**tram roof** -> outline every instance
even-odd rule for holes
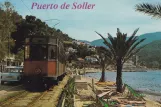
[[[29,36],[25,38],[49,38],[62,40],[55,36]]]
[[[53,42],[55,42],[56,43],[57,41],[59,41],[63,43],[63,41],[57,37],[54,36],[33,36],[32,37],[30,36],[30,37],[26,37],[26,40],[29,39],[29,41],[25,42],[26,43],[28,44],[28,43],[36,43],[37,44],[38,43],[38,44],[53,44]],[[32,39],[35,39],[38,38],[41,39],[41,40],[38,41],[31,41]],[[54,41],[55,39],[56,41]],[[45,40],[43,41],[43,40]],[[27,42],[29,42],[27,43]],[[44,39],[43,38],[44,38]],[[45,39],[46,39],[46,40]],[[52,41],[53,40],[53,41]]]

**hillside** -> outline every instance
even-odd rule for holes
[[[81,42],[88,43],[92,43],[86,40],[78,40]]]
[[[139,57],[139,62],[141,65],[145,65],[150,68],[157,68],[159,67],[160,69],[161,65],[161,40],[156,40],[158,41],[154,41],[150,43],[145,47],[137,54]]]
[[[139,36],[139,39],[147,38],[146,39],[142,44],[141,42],[141,46],[145,45],[146,44],[148,45],[142,49],[137,55],[139,56],[139,60],[138,62],[142,65],[144,65],[150,68],[161,68],[161,32],[156,32],[152,33],[147,33]],[[98,39],[93,41],[92,40],[91,45],[96,46],[94,45],[99,46],[106,46],[103,44],[103,40],[102,39]]]
[[[147,33],[139,36],[139,39],[146,38],[146,39],[141,45],[149,44],[150,43],[157,40],[161,40],[161,32],[156,32],[152,33]],[[103,43],[103,39],[98,39],[91,42],[92,47],[93,46],[96,46],[94,45],[99,46],[105,46]]]

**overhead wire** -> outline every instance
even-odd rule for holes
[[[46,20],[43,21],[50,21],[55,20],[59,22],[55,24],[54,25],[53,27],[56,28],[54,27],[60,23],[60,20],[58,19],[50,19],[50,18]],[[24,4],[22,5],[26,5],[25,6],[31,14],[32,16],[33,14],[28,7],[23,0],[20,1]],[[46,11],[48,18],[50,16],[47,10]],[[43,2],[44,4],[43,0],[41,0]]]
[[[21,0],[23,4],[24,4],[31,14],[32,15],[33,15],[29,8],[28,7],[24,2],[25,1]]]
[[[60,23],[60,20],[58,19],[50,19],[50,15],[48,11],[46,9],[46,13],[48,17],[49,15],[49,19],[43,21],[51,21],[55,20],[59,22],[55,24],[54,23],[54,27]],[[42,1],[43,5],[44,3],[44,1],[43,0],[39,0]]]

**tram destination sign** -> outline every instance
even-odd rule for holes
[[[30,43],[35,44],[57,44],[57,39],[51,38],[33,38],[30,42]]]
[[[48,38],[33,38],[30,42],[34,44],[47,44],[48,42]]]

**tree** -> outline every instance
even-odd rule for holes
[[[7,53],[6,44],[5,44],[2,42],[0,42],[0,61],[4,59]]]
[[[109,41],[105,39],[102,35],[96,32],[97,34],[101,36],[104,41],[104,43],[108,48],[108,53],[109,53],[113,56],[108,58],[113,58],[114,63],[116,64],[117,70],[116,85],[117,83],[117,92],[122,92],[122,72],[123,64],[130,58],[142,49],[144,47],[141,47],[137,48],[138,45],[146,39],[144,39],[138,40],[138,37],[136,36],[135,35],[139,29],[136,29],[133,33],[129,38],[127,38],[127,34],[121,33],[119,29],[117,29],[117,32],[116,37],[112,37],[108,32],[108,37]]]
[[[17,28],[16,31],[11,34],[11,36],[15,41],[15,46],[12,51],[15,53],[17,53],[19,50],[23,49],[23,45],[25,41],[25,38],[31,36],[49,36],[53,35],[51,33],[53,32],[49,31],[48,30],[48,25],[44,22],[43,22],[39,19],[38,19],[34,16],[26,16],[26,18],[22,20],[20,21],[22,22],[16,23]]]
[[[136,7],[136,11],[142,12],[146,14],[151,15],[153,17],[161,18],[161,5],[160,4],[156,5],[153,5],[148,3],[145,3],[141,4],[137,4]]]
[[[99,56],[95,56],[95,59],[96,57],[102,69],[102,74],[100,79],[99,82],[105,82],[106,81],[105,78],[105,70],[107,67],[107,66],[111,64],[112,60],[113,59],[111,54],[108,49],[107,49],[104,47],[98,47],[96,48],[97,54]]]
[[[16,25],[15,27],[15,23],[19,20],[19,16],[18,16],[17,12],[14,11],[14,8],[10,2],[4,2],[4,3],[0,5],[0,50],[1,50],[0,54],[1,60],[4,59],[5,55],[6,57],[7,51],[7,46],[8,48],[8,54],[10,54],[10,49],[11,49],[10,47],[14,45],[14,42],[12,38],[10,38],[10,34],[14,31],[15,31]]]
[[[15,55],[15,59],[17,59],[21,61],[24,61],[24,50],[22,50],[18,51],[19,52]]]
[[[71,39],[67,34],[63,34],[62,31],[58,30],[58,31],[54,28],[49,27],[47,24],[34,16],[26,16],[26,18],[22,20],[20,21],[22,22],[16,23],[17,28],[16,31],[11,34],[11,36],[15,41],[16,39],[15,44],[15,46],[12,51],[15,53],[16,53],[20,50],[23,49],[23,45],[25,41],[26,36],[27,37],[36,36],[54,36],[60,38],[62,40],[66,40]]]

